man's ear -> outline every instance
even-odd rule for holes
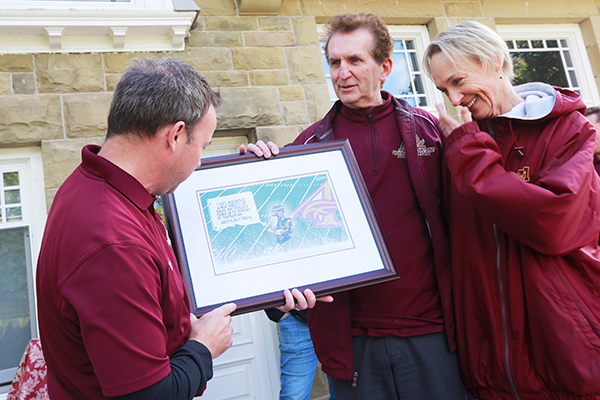
[[[383,83],[388,78],[392,70],[393,65],[393,61],[392,58],[387,58],[381,65],[382,69],[381,80]]]
[[[185,127],[185,123],[183,121],[179,121],[174,124],[165,127],[166,131],[164,134],[166,138],[167,144],[171,151],[174,152],[178,146],[187,143],[187,131]]]

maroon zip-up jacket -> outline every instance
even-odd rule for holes
[[[425,235],[430,235],[433,255],[429,254],[430,260],[423,260],[424,264],[432,264],[431,282],[436,291],[435,295],[442,312],[439,326],[416,328],[405,335],[430,333],[432,328],[438,331],[445,329],[451,350],[455,349],[454,323],[450,279],[448,242],[441,212],[440,194],[440,164],[442,156],[442,136],[438,120],[426,111],[412,107],[406,102],[395,98],[386,92],[382,92],[383,99],[387,99],[391,97],[401,145],[398,149],[381,149],[375,144],[371,150],[375,153],[406,158],[410,180],[414,193],[407,194],[406,188],[399,187],[389,194],[390,199],[384,207],[374,207],[379,220],[384,220],[396,211],[393,204],[402,201],[405,195],[415,197],[422,216],[425,221],[419,221],[425,228]],[[323,367],[324,372],[332,378],[350,380],[355,379],[352,346],[352,334],[350,296],[348,291],[334,294],[334,303],[320,303],[308,312],[308,322],[316,353]],[[342,104],[338,101],[324,118],[307,129],[294,141],[293,145],[340,139],[345,138],[345,129],[353,129],[354,124],[342,115]],[[395,229],[394,235],[398,235],[400,239],[409,242],[413,240],[415,227],[408,223]],[[393,299],[374,296],[372,300],[381,310],[381,326],[386,327],[392,322],[385,318],[386,303]],[[361,165],[363,176],[372,197],[377,190],[376,185],[377,173],[371,174],[366,173]],[[336,129],[340,132],[337,136],[333,129],[335,120]],[[387,241],[392,239],[383,231]]]
[[[457,333],[457,344],[462,377],[467,389],[476,398],[492,400],[549,400],[600,399],[600,252],[597,247],[600,224],[600,181],[592,165],[596,131],[584,116],[586,107],[580,96],[569,90],[532,83],[517,87],[518,93],[531,88],[552,93],[555,99],[553,107],[545,116],[519,117],[496,116],[488,121],[474,121],[456,128],[447,139],[443,165],[444,203],[447,207],[452,251],[452,277]],[[520,95],[529,100],[535,96]]]

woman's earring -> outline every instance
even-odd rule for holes
[[[498,74],[500,79],[503,79],[502,74],[501,76],[500,71],[497,71]]]

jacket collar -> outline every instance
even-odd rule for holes
[[[326,140],[333,132],[333,127],[334,121],[337,115],[342,112],[342,108],[346,108],[339,99],[337,100],[331,109],[314,129],[313,134],[318,141]],[[396,111],[402,111],[407,114],[411,113],[407,110],[407,105],[400,101],[389,93],[385,91],[381,91],[382,97],[384,100],[384,104],[374,107],[370,107],[359,111],[366,114],[381,107],[381,111],[385,112],[390,103]]]

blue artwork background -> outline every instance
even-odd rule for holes
[[[313,255],[329,251],[353,247],[332,183],[327,172],[308,175],[296,176],[283,179],[246,185],[196,192],[204,222],[214,267],[216,274],[242,269],[255,267],[308,254]],[[261,223],[228,226],[221,230],[215,229],[208,204],[211,199],[238,194],[251,191]],[[278,242],[277,236],[272,233],[277,223],[276,209],[282,209],[284,216],[291,219],[292,231],[286,240]]]

